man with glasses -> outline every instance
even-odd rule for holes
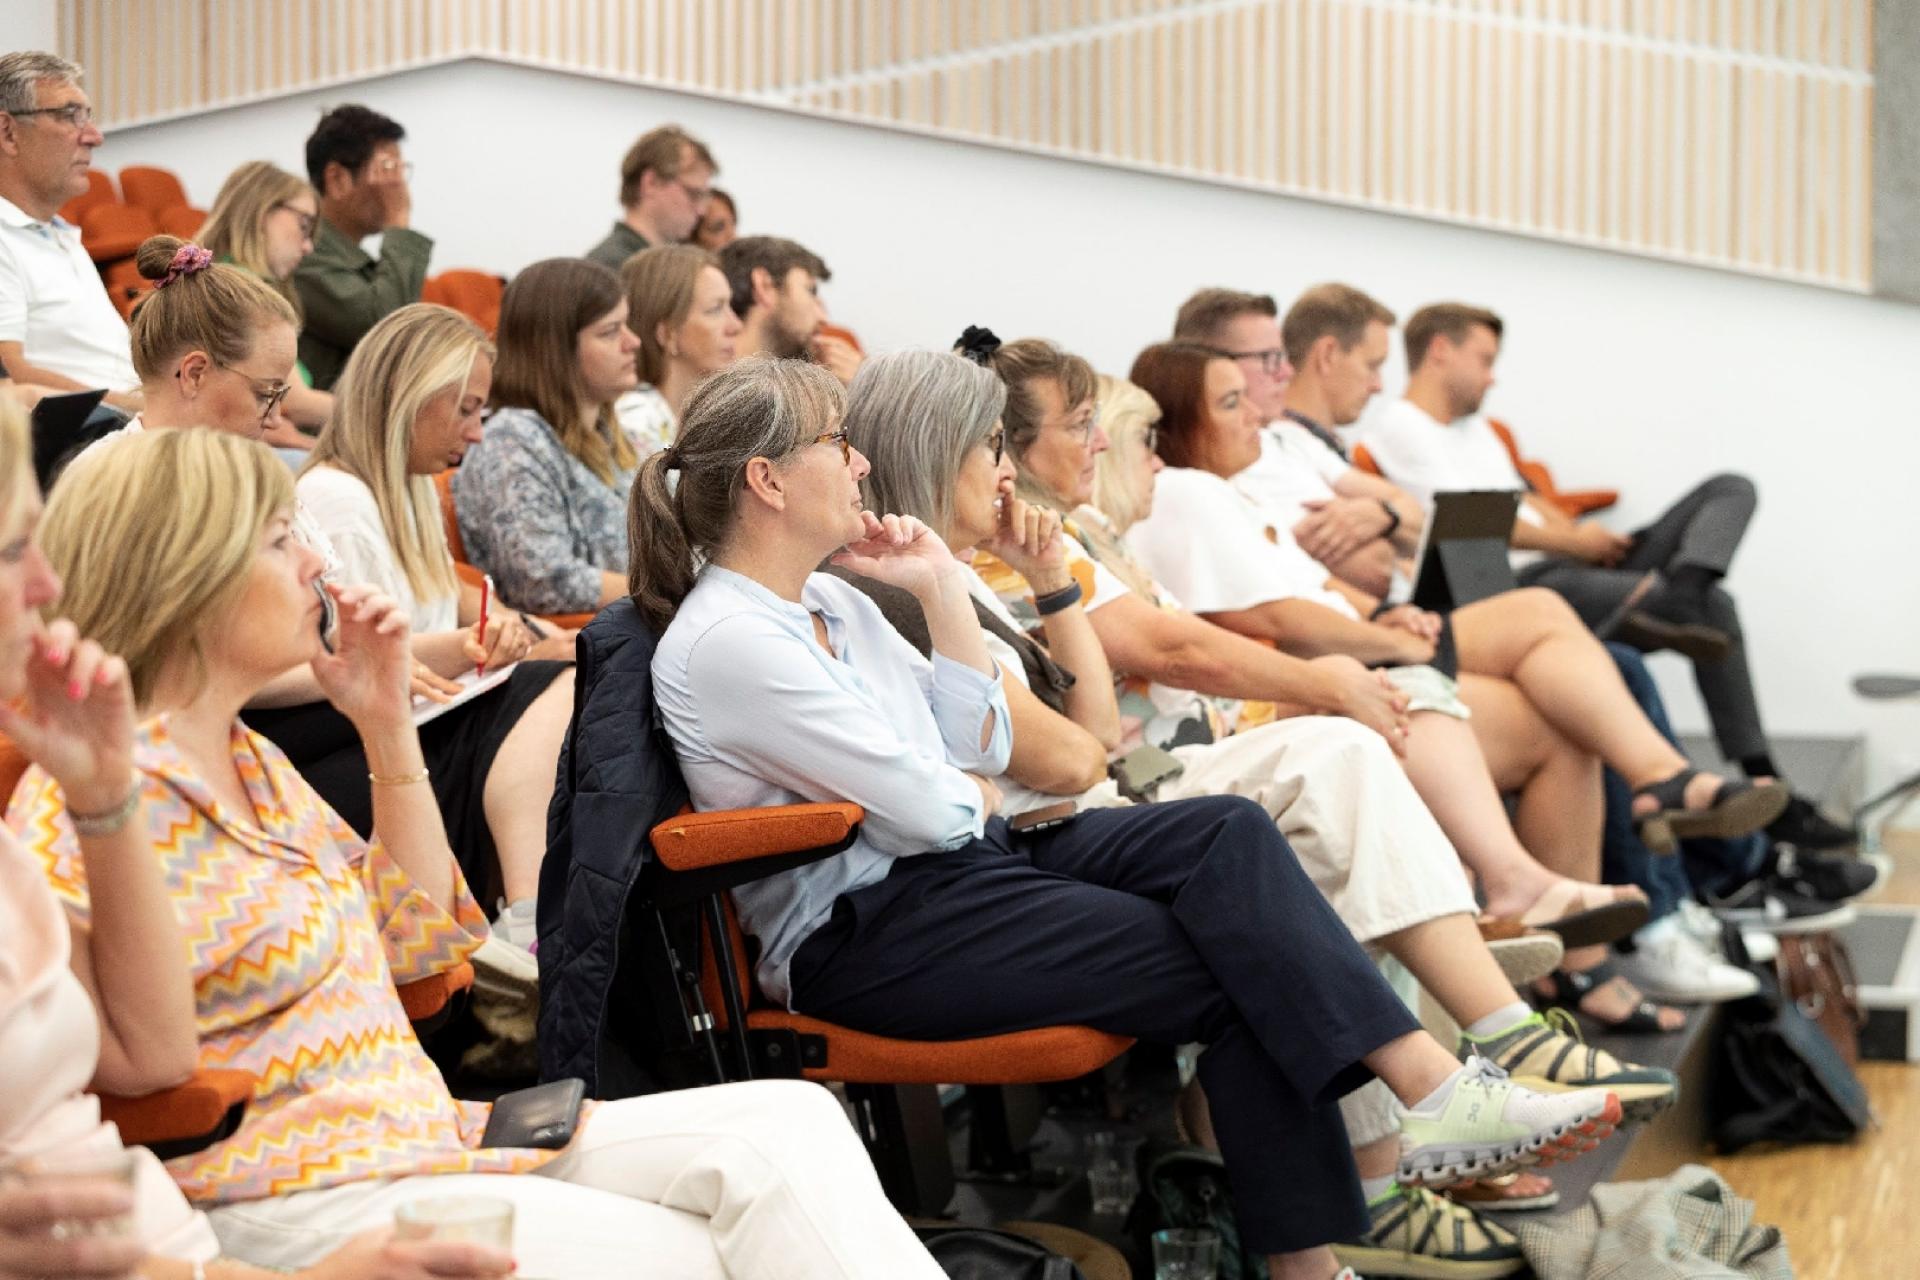
[[[0,55],[0,364],[22,382],[63,391],[105,388],[111,405],[135,413],[141,406],[127,328],[111,301],[76,228],[57,215],[62,204],[87,191],[91,154],[105,139],[93,122],[90,100],[80,86],[82,68],[49,52],[17,52]]]
[[[306,143],[306,167],[320,201],[313,251],[300,263],[292,279],[305,312],[298,353],[318,390],[330,390],[359,339],[388,313],[419,300],[434,242],[411,227],[410,166],[399,151],[406,132],[398,123],[364,106],[349,104],[327,111]],[[380,234],[380,257],[376,260],[361,247],[362,239]]]
[[[626,153],[621,166],[620,202],[624,211],[607,236],[584,256],[617,272],[631,255],[652,246],[690,242],[712,196],[712,181],[720,170],[709,148],[678,126],[669,124],[645,132]]]
[[[1247,381],[1247,396],[1264,418],[1262,457],[1234,483],[1291,529],[1296,543],[1336,575],[1373,595],[1385,595],[1399,557],[1416,551],[1424,521],[1422,508],[1391,483],[1353,467],[1331,428],[1349,424],[1379,387],[1379,369],[1385,358],[1392,313],[1358,291],[1342,286],[1325,286],[1308,292],[1289,314],[1286,339],[1273,297],[1217,288],[1200,290],[1183,304],[1176,319],[1175,339],[1200,343],[1236,359]],[[1341,407],[1337,414],[1326,406],[1329,385]],[[1296,345],[1296,327],[1311,338]]]

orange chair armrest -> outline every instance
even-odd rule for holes
[[[254,1093],[255,1078],[245,1071],[202,1069],[182,1084],[140,1097],[99,1095],[102,1118],[115,1123],[123,1141],[131,1145],[145,1145],[191,1138],[217,1131],[232,1108],[248,1101]]]
[[[548,615],[537,615],[540,622],[558,630],[579,630],[590,624],[596,615],[594,612],[580,612]]]
[[[1569,515],[1576,518],[1610,508],[1619,501],[1618,490],[1606,489],[1585,490],[1562,491],[1554,494],[1554,500]]]
[[[865,816],[861,807],[852,803],[834,802],[682,814],[655,826],[651,833],[652,846],[664,866],[676,873],[835,845],[846,840]]]
[[[396,987],[409,1021],[420,1022],[441,1012],[455,996],[470,989],[474,980],[474,972],[471,964],[464,961],[452,968]]]

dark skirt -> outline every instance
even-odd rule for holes
[[[503,741],[534,702],[569,665],[551,661],[523,661],[505,682],[420,727],[421,746],[452,849],[470,888],[484,905],[499,892],[498,856],[484,813],[484,785]],[[364,838],[371,837],[373,812],[367,761],[358,735],[349,721],[325,701],[284,708],[243,711],[242,720],[283,750],[305,780]]]

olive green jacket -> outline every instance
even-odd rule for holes
[[[385,315],[420,298],[433,243],[430,238],[409,228],[391,227],[382,234],[381,255],[377,261],[323,218],[317,221],[314,250],[297,268],[292,279],[305,313],[298,354],[311,373],[315,388],[330,391],[358,340]]]

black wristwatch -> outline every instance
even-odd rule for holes
[[[1389,517],[1390,523],[1378,537],[1390,538],[1398,529],[1402,522],[1401,516],[1387,499],[1378,499],[1380,505]]]

